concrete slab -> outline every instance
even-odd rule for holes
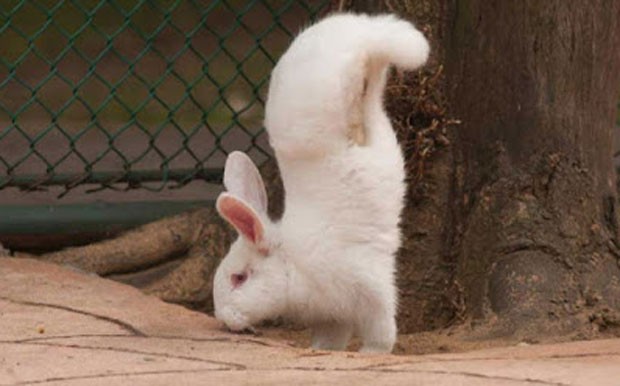
[[[465,353],[416,356],[368,355],[353,353],[331,353],[295,348],[284,342],[223,332],[212,318],[143,294],[134,288],[69,269],[28,259],[0,258],[0,385],[221,385],[267,385],[278,384],[313,385],[317,384],[428,385],[620,385],[620,339],[491,349]]]

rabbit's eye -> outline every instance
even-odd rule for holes
[[[247,279],[247,273],[244,272],[242,273],[231,274],[231,281],[233,288],[237,288],[243,284]]]

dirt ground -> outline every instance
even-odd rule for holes
[[[483,340],[478,341],[468,340],[462,335],[455,332],[439,331],[432,331],[412,334],[403,334],[399,335],[393,353],[399,355],[420,355],[440,353],[456,353],[496,347],[506,347],[518,345],[528,345],[529,343],[516,341],[507,339]],[[310,346],[310,330],[288,326],[286,327],[267,327],[260,329],[259,334],[267,338],[287,341],[292,343],[296,347],[305,348]],[[348,348],[350,351],[356,351],[360,346],[360,341],[354,338]]]
[[[506,337],[489,338],[484,332],[468,325],[464,324],[445,329],[409,334],[400,334],[393,351],[395,355],[422,355],[442,353],[459,353],[492,348],[517,346],[521,347],[539,344],[548,344],[587,340],[615,338],[620,337],[620,328],[616,331],[598,332],[585,335],[581,332],[576,332],[572,335],[554,337],[550,336],[543,339],[532,340],[515,337]],[[310,338],[311,334],[309,329],[291,325],[280,324],[276,325],[265,325],[257,330],[257,336],[289,342],[295,347],[306,348],[310,346]],[[351,352],[360,348],[360,341],[354,338],[348,348]]]

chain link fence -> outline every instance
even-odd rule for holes
[[[181,186],[195,179],[220,180],[226,154],[234,149],[247,151],[259,164],[269,156],[261,120],[269,74],[276,60],[300,28],[326,12],[329,0],[219,0],[215,1],[163,0],[5,0],[0,3],[0,190],[9,187],[32,190],[51,185],[63,185],[66,192],[79,185],[94,184],[96,190],[141,188],[158,191],[168,186]]]

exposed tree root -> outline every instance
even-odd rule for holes
[[[147,224],[122,234],[115,238],[80,247],[74,247],[38,256],[38,259],[63,265],[67,265],[80,270],[93,273],[135,286],[166,301],[178,303],[206,311],[212,311],[212,278],[219,261],[225,254],[231,239],[232,233],[211,208],[202,208]],[[34,257],[26,254],[16,254],[16,257]]]
[[[188,251],[201,234],[205,225],[214,218],[212,210],[204,208],[172,217],[148,224],[123,234],[119,237],[85,246],[69,248],[61,251],[42,255],[38,258],[46,261],[73,266],[82,270],[102,275],[131,272],[160,263],[171,257],[180,255]]]

